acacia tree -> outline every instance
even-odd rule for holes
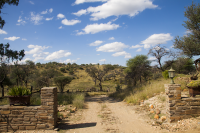
[[[145,55],[138,55],[133,58],[129,59],[126,64],[127,66],[126,70],[125,68],[125,72],[126,74],[125,79],[128,80],[129,83],[132,83],[133,86],[135,86],[137,82],[138,81],[142,82],[142,77],[147,81],[148,76],[152,75],[151,74],[150,69],[151,68],[150,65],[151,62],[148,59],[147,61],[148,57]]]
[[[63,93],[64,87],[68,84],[73,80],[73,78],[69,76],[59,76],[54,78],[54,82],[58,87],[59,88],[61,93]]]
[[[189,32],[186,36],[180,37],[179,36],[175,37],[174,42],[174,48],[179,49],[181,50],[183,54],[191,58],[194,56],[196,56],[200,55],[200,4],[194,4],[192,1],[192,5],[187,7],[186,8],[186,12],[185,10],[184,15],[187,19],[188,20],[183,22],[185,23],[183,25]],[[193,62],[195,62],[195,66],[197,66],[197,62],[198,64],[200,62],[200,58]]]
[[[159,65],[159,67],[157,66],[158,69],[162,71],[166,71],[165,70],[162,65],[161,60],[164,56],[170,56],[168,57],[173,56],[175,58],[176,58],[176,54],[171,51],[167,50],[166,47],[162,46],[164,47],[161,47],[160,44],[156,46],[155,47],[150,49],[148,55],[150,55],[156,58],[155,60]],[[172,61],[168,61],[168,65],[172,65],[173,62],[174,64],[174,60],[170,60]]]
[[[2,97],[4,97],[4,84],[3,84],[7,76],[8,72],[8,64],[11,59],[13,63],[13,61],[17,61],[19,60],[21,61],[25,55],[24,52],[24,50],[18,51],[16,51],[9,49],[10,44],[9,46],[8,42],[7,44],[3,45],[5,44],[0,44],[0,73],[1,71],[0,76],[0,85],[2,89]]]
[[[91,66],[87,67],[85,71],[87,72],[85,73],[88,73],[90,77],[91,77],[96,80],[93,80],[96,82],[97,79],[99,82],[100,91],[103,91],[102,86],[103,79],[104,77],[109,71],[114,69],[115,68],[111,65],[104,65],[103,68],[98,67],[98,69],[96,66],[90,65]]]

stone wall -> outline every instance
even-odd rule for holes
[[[57,88],[55,87],[46,87],[41,89],[41,106],[14,106],[6,105],[0,106],[0,132],[6,132],[8,127],[8,131],[25,130],[45,129],[53,129],[56,127],[57,123]],[[6,117],[10,117],[8,119],[4,118]]]
[[[190,118],[196,116],[200,116],[200,98],[186,97],[181,97],[181,88],[179,84],[165,84],[165,91],[168,97],[167,98],[167,106],[166,104],[167,110],[167,118],[168,122],[177,122],[178,120]]]

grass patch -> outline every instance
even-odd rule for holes
[[[8,105],[9,103],[7,99],[8,98],[3,98],[1,99],[0,100],[0,105]]]
[[[32,96],[30,98],[30,105],[41,105],[41,102],[40,93],[36,93],[32,94]]]
[[[158,98],[161,102],[165,102],[166,101],[166,97],[164,96],[158,96]]]
[[[159,80],[151,80],[151,83],[147,83],[142,85],[140,85],[130,88],[132,87],[128,87],[122,90],[122,92],[116,92],[111,94],[110,96],[118,99],[124,100],[128,103],[138,104],[141,100],[144,100],[154,96],[154,93],[158,93],[163,92],[165,91],[164,86],[164,84],[168,84],[170,83],[170,79],[165,80],[164,78],[160,78]]]
[[[83,93],[79,94],[76,94],[73,100],[73,106],[74,106],[79,109],[82,109],[84,106],[85,94]]]

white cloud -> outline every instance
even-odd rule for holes
[[[102,43],[104,42],[102,41],[98,40],[94,42],[88,45],[92,46],[97,46],[101,44]]]
[[[61,19],[66,17],[62,14],[60,12],[57,16],[58,19]]]
[[[98,61],[102,62],[105,62],[107,60],[105,59],[102,59]]]
[[[45,10],[47,11],[42,11],[41,14],[47,14],[48,13],[48,9]]]
[[[101,54],[96,54],[99,55]]]
[[[7,32],[3,30],[0,29],[0,34],[7,34]]]
[[[61,26],[57,29],[62,29],[64,27]]]
[[[122,52],[117,52],[111,55],[115,57],[120,56],[125,56],[125,58],[131,58],[131,54],[126,52],[127,51],[120,51]]]
[[[76,5],[81,4],[87,2],[105,2],[109,0],[76,0],[74,4],[78,4]]]
[[[14,40],[21,38],[19,37],[14,36],[12,37],[4,38],[4,40],[5,40],[16,41]]]
[[[147,60],[156,60],[156,57],[151,57]]]
[[[92,65],[96,65],[98,63],[91,63]]]
[[[114,37],[110,37],[109,40],[115,40],[115,38]]]
[[[33,6],[34,4],[34,2],[30,1],[29,1]]]
[[[186,30],[185,34],[189,34],[193,32],[190,30]]]
[[[134,45],[136,46],[131,46],[130,49],[138,48],[143,47],[145,46],[141,45]]]
[[[51,14],[53,12],[53,8],[50,8],[49,11]]]
[[[33,54],[34,60],[35,61],[42,59],[45,59],[45,55],[46,56],[50,53],[48,52],[43,52],[39,53]]]
[[[46,57],[45,59],[46,61],[51,60],[58,59],[63,57],[67,57],[67,56],[71,55],[71,52],[67,52],[64,50],[61,50],[54,52]]]
[[[61,63],[73,63],[77,62],[80,58],[78,58],[75,60],[68,59]]]
[[[115,30],[115,29],[119,28],[119,25],[114,24],[110,24],[112,23],[110,22],[106,23],[103,23],[99,24],[95,23],[95,24],[88,25],[83,29],[81,29],[85,32],[80,32],[76,34],[78,35],[87,34],[91,34],[89,33],[93,34],[103,31],[111,30]]]
[[[82,23],[81,22],[80,20],[70,20],[64,19],[60,22],[65,25],[74,25],[78,23]]]
[[[54,19],[52,18],[54,17],[50,18],[46,18],[47,21]]]
[[[109,52],[116,52],[123,51],[123,49],[128,47],[130,47],[124,44],[125,43],[117,42],[112,42],[114,43],[109,43],[99,47],[99,49],[98,47],[96,51]]]
[[[26,38],[22,38],[23,42],[24,41],[28,40]]]
[[[33,11],[32,13],[31,11],[31,22],[32,20],[34,24],[37,25],[42,24],[40,22],[43,18],[44,17],[39,15],[41,14],[34,15]]]
[[[47,46],[43,46],[33,45],[32,44],[30,45],[26,46],[32,50],[28,51],[25,51],[25,54],[35,54],[40,53],[44,50],[48,48],[49,48],[49,46],[45,47]]]
[[[27,60],[33,60],[29,58],[25,58],[25,59],[17,62],[20,64],[25,64]],[[13,62],[13,64],[14,64],[14,63]]]
[[[170,34],[170,33],[165,34],[163,33],[159,34],[154,34],[149,37],[145,40],[140,43],[143,44],[144,44],[144,48],[147,49],[151,47],[152,46],[154,46],[160,44],[166,44],[168,40],[169,41],[173,39],[173,38]]]
[[[138,48],[136,52],[139,52],[143,50],[140,48],[139,49]]]
[[[87,10],[83,9],[79,10],[79,11],[75,13],[71,13],[77,16],[80,16],[87,13]]]
[[[106,0],[107,2],[99,6],[95,7],[91,7],[87,8],[87,13],[92,13],[91,16],[92,18],[90,19],[95,21],[100,19],[104,19],[111,16],[117,16],[117,17],[121,15],[130,15],[128,16],[132,17],[138,14],[146,9],[154,9],[158,7],[158,6],[153,4],[152,1],[153,0]],[[86,0],[78,0],[80,1],[76,1],[75,4],[86,2]],[[98,0],[101,1],[103,0]],[[95,0],[91,0],[93,1]]]
[[[15,25],[21,25],[21,24],[23,25],[27,22],[22,20],[24,19],[22,19],[20,15],[19,18],[17,22],[19,22]]]

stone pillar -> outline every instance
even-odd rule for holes
[[[48,123],[47,128],[50,129],[54,129],[57,125],[57,110],[58,112],[57,105],[57,88],[55,87],[45,87],[41,89],[41,106],[42,106],[41,108],[45,110],[46,114],[40,114],[41,116],[39,117],[45,120],[43,121],[46,121]]]
[[[177,112],[176,104],[181,102],[181,85],[177,84],[166,84],[164,85],[165,89],[165,93],[166,93],[168,97],[167,98],[167,106],[166,104],[167,112],[166,116],[168,121],[169,122],[173,122],[181,119],[182,118],[178,115],[177,115],[176,111]]]

